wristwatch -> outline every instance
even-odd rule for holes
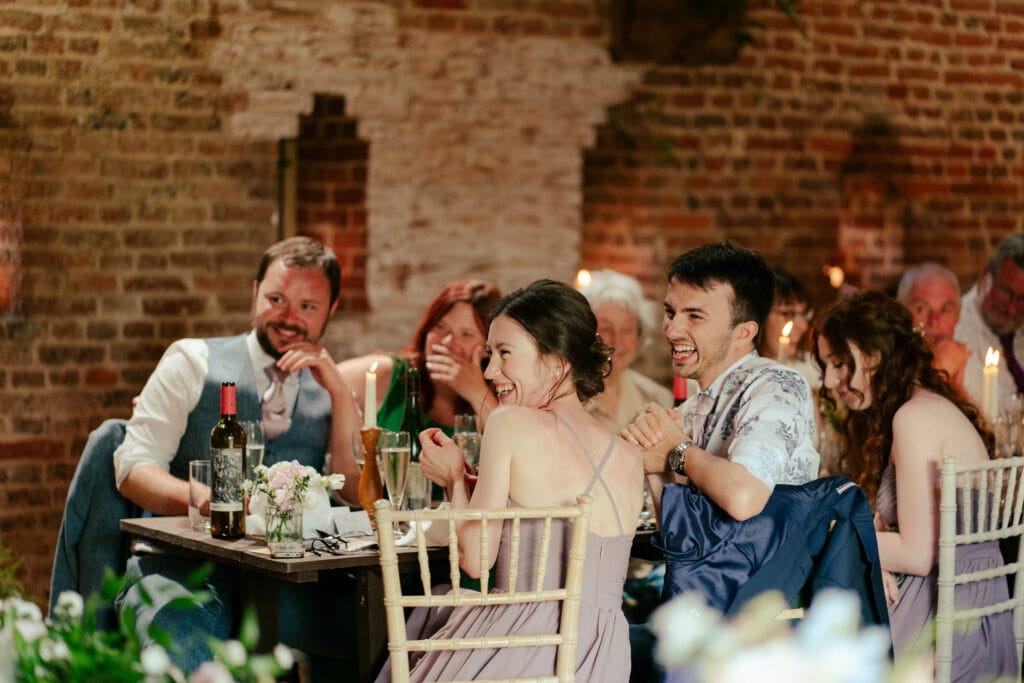
[[[685,476],[686,450],[690,447],[696,445],[693,441],[686,440],[680,443],[671,450],[668,457],[668,465],[670,470],[678,474]]]

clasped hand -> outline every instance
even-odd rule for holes
[[[636,418],[634,422],[620,432],[620,436],[627,441],[638,446],[642,452],[645,474],[664,473],[668,468],[668,455],[672,448],[685,439],[680,423],[679,413],[675,410],[669,410],[653,402],[644,407],[644,412]]]
[[[423,475],[449,492],[457,481],[467,476],[475,477],[475,471],[464,459],[461,451],[457,444],[441,430],[437,428],[430,428],[422,431],[419,435],[422,450],[420,456],[420,464]]]

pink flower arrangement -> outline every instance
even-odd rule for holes
[[[261,465],[255,468],[253,482],[246,482],[248,494],[263,493],[270,504],[274,506],[281,512],[286,512],[310,509],[315,506],[315,499],[309,495],[309,489],[317,487],[333,489],[341,488],[345,481],[344,475],[338,474],[322,475],[313,468],[292,460],[279,462],[269,467]]]

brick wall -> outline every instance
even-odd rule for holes
[[[630,102],[615,108],[609,123],[600,128],[599,144],[586,154],[582,261],[587,266],[608,265],[642,277],[656,296],[662,286],[664,265],[680,251],[711,238],[730,238],[759,249],[771,260],[799,274],[821,303],[832,296],[821,268],[826,264],[842,265],[855,285],[890,287],[907,264],[931,259],[947,263],[968,286],[993,244],[1009,232],[1024,229],[1024,109],[1024,3],[981,0],[938,2],[926,0],[876,1],[804,2],[803,36],[779,12],[754,12],[767,28],[754,32],[755,45],[743,50],[735,64],[720,66],[661,66],[648,70]]]
[[[96,0],[14,0],[0,5],[0,246],[18,244],[20,309],[0,330],[0,526],[24,563],[23,578],[42,599],[66,489],[87,432],[106,417],[123,416],[167,343],[180,336],[234,333],[247,327],[251,277],[260,251],[277,236],[278,140],[296,137],[309,153],[340,139],[367,150],[330,201],[317,202],[313,185],[304,189],[301,228],[366,259],[349,263],[347,310],[331,324],[326,342],[336,357],[403,344],[431,293],[445,280],[466,275],[490,277],[506,290],[542,275],[569,280],[577,267],[615,267],[638,276],[660,298],[664,266],[681,250],[709,239],[734,238],[797,271],[820,298],[828,297],[820,267],[838,262],[860,283],[888,284],[904,263],[929,258],[947,261],[966,283],[994,241],[1021,228],[1023,4],[1006,0],[806,2],[805,36],[774,11],[755,14],[766,26],[734,64],[649,67],[611,62],[604,3],[581,0],[535,3],[504,0],[111,2]],[[343,123],[326,137],[315,121]],[[307,180],[316,176],[313,155],[305,154]],[[322,170],[338,171],[337,158],[321,158]]]
[[[0,5],[0,246],[20,243],[21,307],[0,326],[0,527],[23,562],[22,577],[35,598],[45,598],[54,540],[70,478],[87,433],[106,417],[123,416],[167,344],[178,337],[235,333],[247,327],[251,281],[260,252],[278,235],[278,140],[298,136],[303,179],[350,170],[352,184],[305,185],[298,210],[301,228],[340,248],[347,266],[345,312],[331,325],[327,343],[338,359],[373,348],[394,348],[405,343],[425,303],[445,280],[464,275],[489,276],[506,288],[544,274],[569,279],[578,265],[583,151],[612,103],[625,99],[636,70],[613,66],[601,42],[602,26],[588,2],[541,3],[523,8],[519,2],[118,2],[17,0]],[[352,166],[338,165],[335,152],[354,141]]]

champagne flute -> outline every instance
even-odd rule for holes
[[[398,432],[386,431],[382,434],[381,462],[382,476],[392,508],[399,511],[403,504],[411,456],[410,433],[402,431]],[[400,538],[404,535],[396,527],[395,534],[396,538]]]
[[[254,479],[254,472],[256,467],[263,464],[266,444],[264,426],[261,420],[250,420],[241,423],[246,433],[246,479],[250,481]]]

